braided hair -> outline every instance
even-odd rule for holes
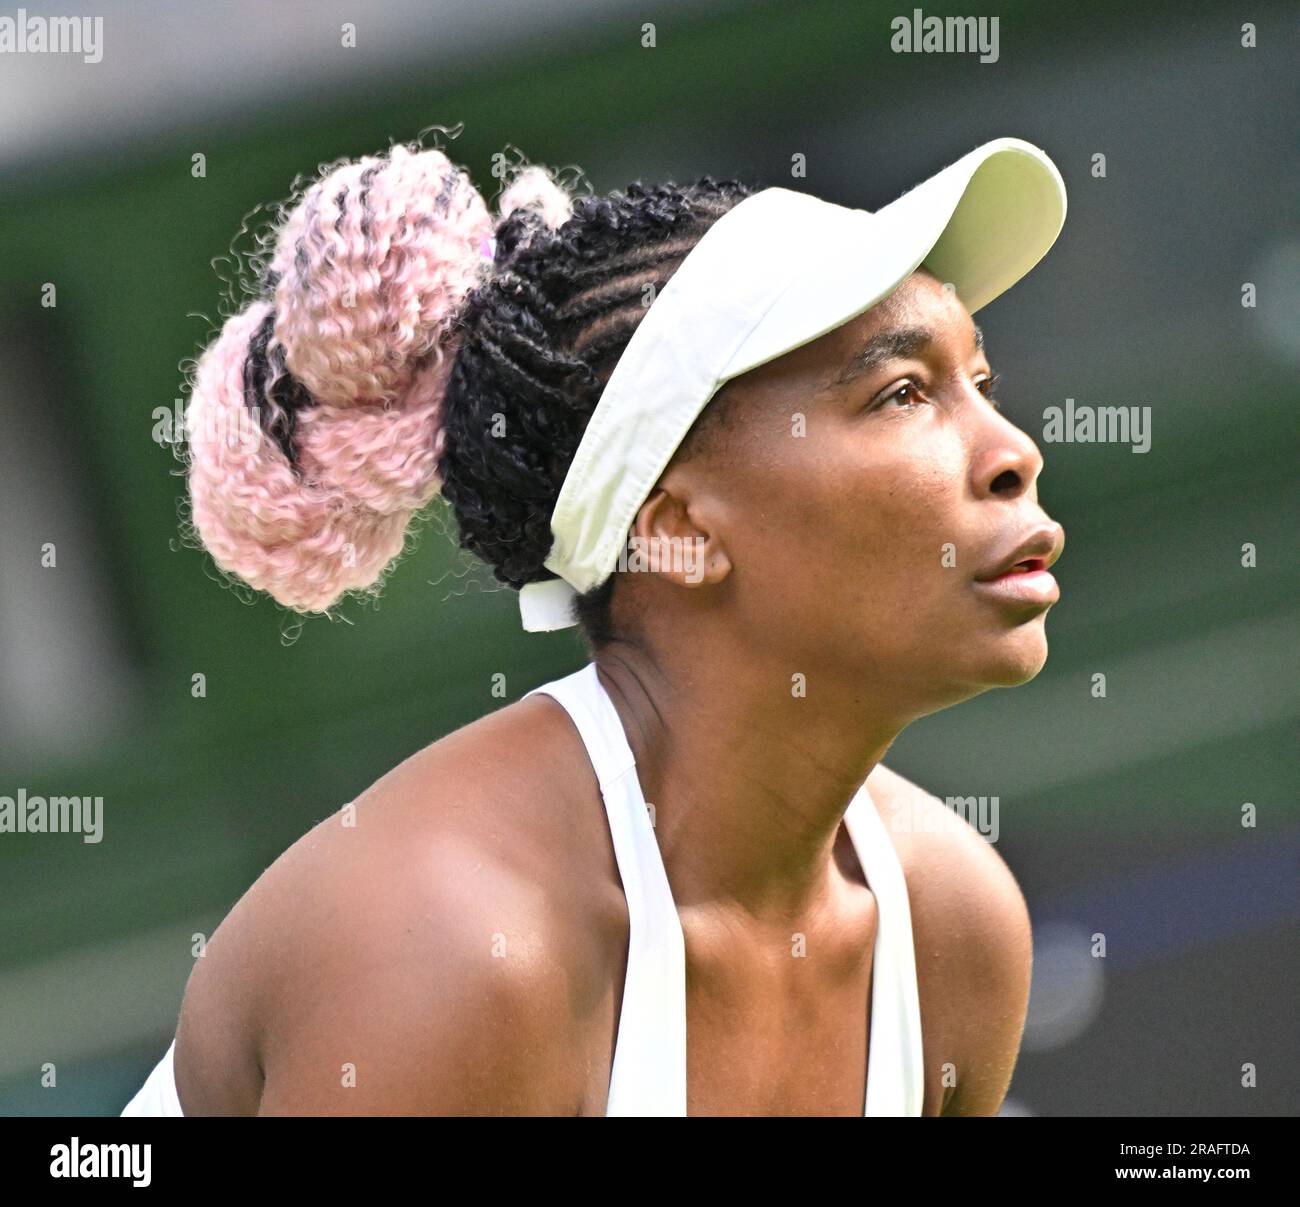
[[[198,361],[186,417],[188,475],[194,527],[219,567],[299,613],[325,612],[348,592],[374,592],[401,551],[411,518],[441,491],[456,520],[460,544],[485,562],[499,581],[514,588],[552,576],[543,564],[552,544],[550,517],[575,450],[609,375],[651,301],[713,222],[752,191],[742,182],[704,177],[692,184],[632,185],[604,196],[572,196],[542,167],[523,168],[502,194],[496,220],[467,176],[440,152],[397,145],[389,153],[330,168],[305,191],[268,240],[275,248],[253,302],[229,319]],[[578,618],[593,649],[611,640],[610,605],[616,574],[577,601]],[[680,452],[690,456],[712,420],[707,407]]]
[[[470,295],[462,317],[465,339],[453,368],[446,398],[442,493],[454,508],[462,544],[492,566],[497,579],[515,588],[552,576],[542,565],[551,547],[550,516],[579,441],[613,368],[651,301],[712,223],[748,193],[745,186],[733,181],[716,182],[706,177],[691,186],[631,184],[625,191],[577,200],[571,217],[557,230],[549,230],[532,209],[517,211],[498,231],[496,271],[490,281]],[[577,613],[589,641],[598,648],[611,638],[609,611],[615,575],[577,600]]]

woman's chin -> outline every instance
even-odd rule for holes
[[[1014,687],[1028,682],[1036,677],[1046,663],[1048,652],[1048,643],[1041,617],[1005,635],[995,656],[989,660],[990,685],[997,687]]]
[[[924,715],[955,706],[993,689],[1018,687],[1035,678],[1045,665],[1047,658],[1047,641],[1041,623],[1023,626],[1012,633],[1006,633],[979,646],[968,639],[957,654],[945,659],[935,670],[941,682],[926,700],[926,707],[916,715]]]
[[[972,694],[995,688],[1019,686],[1035,678],[1045,665],[1048,653],[1048,643],[1041,618],[1036,618],[1015,628],[977,642],[969,638],[961,653],[957,681],[968,684]]]

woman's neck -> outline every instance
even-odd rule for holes
[[[759,922],[802,918],[829,899],[837,887],[833,851],[845,810],[905,723],[877,715],[861,690],[820,680],[799,694],[791,677],[756,659],[699,658],[679,652],[650,660],[642,650],[617,643],[601,650],[595,658],[602,683],[618,712],[635,759],[641,788],[653,813],[659,846],[678,907],[734,908]]]

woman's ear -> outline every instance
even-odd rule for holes
[[[681,586],[720,583],[730,573],[732,565],[719,532],[701,520],[681,498],[660,487],[656,487],[638,511],[629,534],[626,570],[660,574]]]

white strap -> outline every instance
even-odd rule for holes
[[[121,1111],[121,1117],[183,1117],[184,1113],[180,1104],[175,1084],[174,1065],[175,1040],[173,1039],[167,1050],[136,1094]]]
[[[868,1117],[921,1116],[924,1096],[924,1064],[914,941],[906,882],[896,850],[865,784],[846,810],[845,822],[869,885],[876,898],[879,914],[878,932],[875,945],[865,1113]]]
[[[519,591],[519,602],[523,628],[530,632],[551,631],[574,626],[578,622],[573,606],[578,594],[571,585],[562,579],[557,578],[527,584]]]
[[[681,925],[631,751],[618,713],[599,680],[594,662],[576,673],[533,690],[552,695],[569,713],[583,741],[600,784],[629,918],[629,943],[626,974],[606,1110],[608,1116],[685,1116],[687,1107],[685,946]]]

